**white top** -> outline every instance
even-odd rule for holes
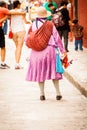
[[[12,32],[15,32],[13,33],[21,31],[25,31],[25,26],[24,22],[23,17],[22,15],[11,15],[11,26]],[[16,9],[16,11],[22,12],[21,11],[21,9]],[[14,11],[15,11],[15,10],[11,10]]]

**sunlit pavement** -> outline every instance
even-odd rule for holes
[[[67,77],[70,82],[73,83],[73,84],[83,95],[87,97],[87,57],[86,59],[87,55],[87,48],[84,48],[83,46],[83,51],[77,50],[79,51],[75,51],[74,48],[74,44],[73,42],[69,42],[69,47],[70,53],[69,51],[68,56],[69,60],[73,60],[72,64],[65,70],[65,77]]]

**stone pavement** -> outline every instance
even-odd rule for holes
[[[9,69],[5,70],[0,70],[0,130],[87,130],[87,98],[86,98],[69,82],[64,77],[64,80],[60,81],[60,86],[63,98],[61,101],[57,101],[55,97],[55,92],[54,87],[51,81],[46,81],[45,88],[46,96],[46,100],[44,101],[40,101],[39,98],[39,89],[37,84],[35,83],[27,82],[23,79],[25,79],[25,75],[26,69],[15,71],[17,70],[12,69]]]
[[[0,130],[87,130],[87,98],[81,94],[79,90],[75,87],[77,85],[75,84],[71,84],[64,76],[64,79],[60,81],[60,87],[63,98],[61,101],[56,101],[55,94],[55,90],[53,85],[51,81],[46,81],[45,87],[46,97],[46,101],[43,101],[43,102],[39,100],[39,91],[38,84],[33,82],[27,82],[25,81],[25,77],[27,69],[28,62],[26,60],[27,56],[29,56],[30,51],[24,45],[21,60],[21,62],[24,67],[24,69],[20,70],[14,70],[14,62],[15,64],[14,55],[15,47],[13,41],[8,39],[6,36],[6,42],[7,50],[6,61],[11,67],[11,69],[6,69],[4,70],[0,69]],[[76,67],[77,65],[81,66],[81,63],[85,63],[85,61],[81,60],[82,62],[78,61],[80,60],[79,55],[79,53],[81,57],[85,57],[82,55],[86,54],[87,51],[85,50],[82,52],[74,52],[73,45],[74,44],[70,43],[69,48],[70,52],[68,53],[70,60],[72,57],[71,53],[72,54],[74,53],[73,60],[73,64],[69,66],[66,70],[64,75],[65,75],[70,81],[70,77],[77,77],[74,79],[78,78],[76,74],[78,74],[78,77],[80,77],[80,81],[85,81],[86,77],[86,75],[81,77],[78,73],[75,73],[74,66]],[[84,65],[82,69],[80,68],[81,73],[83,74],[81,70],[84,70],[86,64],[82,64]],[[75,76],[71,76],[68,74],[74,74]],[[79,69],[79,67],[77,67],[77,72]],[[72,73],[70,73],[71,71],[72,69]],[[71,80],[72,81],[74,82],[74,80]],[[87,70],[86,68],[85,71]]]

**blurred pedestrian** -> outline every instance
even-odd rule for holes
[[[16,12],[16,10],[13,12],[9,11],[6,7],[6,3],[4,1],[0,1],[0,41],[1,55],[1,61],[0,68],[3,69],[10,68],[5,62],[6,53],[5,40],[4,32],[2,28],[3,28],[3,24],[5,20],[6,21],[8,19],[9,15],[17,15],[26,14],[23,12],[19,13],[21,12]],[[18,23],[18,25],[19,25],[19,24]]]
[[[5,22],[4,20],[3,28],[4,34],[7,35],[8,29],[8,22],[9,24],[8,18]],[[9,2],[6,1],[6,9],[7,7],[10,11],[12,9],[12,5],[11,0],[7,1]]]
[[[11,13],[6,7],[6,3],[4,1],[0,1],[0,41],[1,55],[1,59],[0,68],[2,69],[11,68],[5,63],[6,51],[5,42],[5,38],[3,29],[3,25],[4,21],[6,21],[8,19],[8,15],[11,15]],[[12,14],[18,14],[16,13],[21,14],[19,12],[15,12]]]
[[[73,5],[71,1],[72,0],[68,0],[67,8],[69,12],[70,22],[70,30],[68,38],[68,39],[71,43],[73,40],[73,34],[71,29],[72,27],[73,14]]]
[[[71,22],[73,23],[72,30],[73,34],[75,38],[75,49],[77,52],[78,48],[82,51],[83,51],[83,47],[82,49],[83,43],[83,26],[79,24],[77,19],[76,19]]]
[[[66,52],[69,52],[68,47],[68,33],[70,32],[70,28],[69,21],[70,21],[69,12],[67,9],[67,2],[63,1],[62,1],[60,5],[59,11],[60,10],[63,16],[63,18],[61,19],[63,19],[65,24],[62,26],[57,28],[58,31],[61,38],[61,39],[64,38],[64,45]]]
[[[3,26],[3,30],[5,35],[7,35],[8,27],[8,21],[7,18],[5,22],[4,20]],[[8,8],[8,2],[6,0],[6,6],[4,7]]]
[[[16,61],[15,65],[15,69],[19,69],[24,68],[20,65],[20,61],[22,50],[23,45],[24,41],[24,37],[26,32],[25,28],[25,24],[23,23],[29,24],[30,22],[26,20],[26,15],[22,14],[24,15],[20,14],[22,15],[11,15],[11,29],[13,33],[13,40],[15,44],[16,48],[15,53],[15,61]],[[13,2],[13,10],[12,8],[11,12],[16,12],[14,11],[18,12],[22,12],[21,7],[20,9],[21,5],[20,1],[16,0],[14,1]]]
[[[9,11],[6,7],[6,3],[4,1],[0,1],[0,41],[1,55],[1,59],[0,68],[3,69],[10,68],[5,62],[6,53],[5,42],[5,38],[3,29],[3,25],[4,21],[6,21],[8,17]]]
[[[59,80],[62,79],[62,74],[61,74],[57,72],[56,71],[56,49],[54,48],[59,48],[60,51],[63,55],[65,51],[63,47],[62,41],[58,33],[58,32],[55,27],[51,21],[47,21],[46,18],[51,15],[51,12],[47,11],[46,10],[44,7],[39,7],[37,11],[37,17],[35,21],[33,22],[31,28],[32,26],[32,32],[38,29],[43,26],[43,24],[45,24],[47,25],[44,25],[49,30],[45,31],[43,27],[42,31],[44,31],[39,33],[44,37],[41,37],[40,39],[41,41],[41,38],[45,37],[44,40],[48,39],[48,37],[49,35],[49,40],[48,40],[47,47],[44,49],[40,51],[34,50],[32,49],[31,51],[29,63],[28,69],[27,73],[26,78],[27,81],[38,82],[40,89],[40,100],[45,100],[45,94],[44,89],[45,81],[48,80],[52,80],[56,91],[56,100],[60,100],[62,97],[61,92],[60,94],[59,84]],[[53,26],[48,28],[47,24],[46,23],[47,22],[49,23]],[[35,44],[36,46],[36,41]],[[37,45],[36,47],[38,48]],[[45,36],[44,34],[45,32]],[[50,89],[50,86],[49,87]]]

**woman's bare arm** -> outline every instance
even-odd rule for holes
[[[27,14],[23,11],[19,12],[15,10],[16,11],[10,10],[9,13],[9,15],[23,15]]]
[[[23,15],[23,19],[26,25],[27,24],[31,24],[31,23],[30,19],[29,22],[26,18],[26,15]]]
[[[0,23],[3,23],[7,18],[8,20],[8,15],[6,15],[6,16],[1,19],[0,18]]]

